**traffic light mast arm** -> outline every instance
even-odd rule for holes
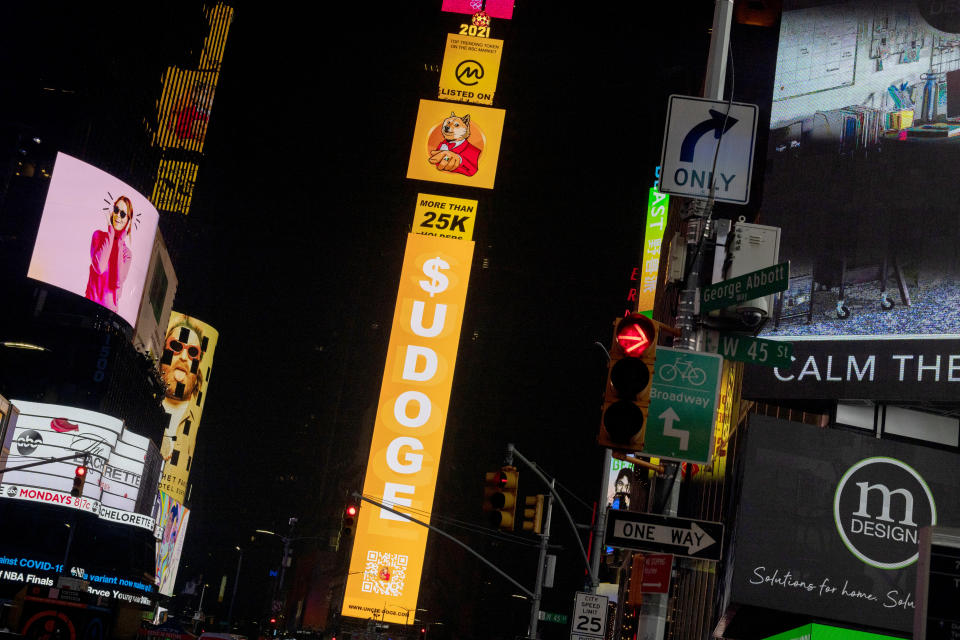
[[[580,538],[579,532],[577,526],[565,504],[553,485],[553,482],[546,477],[535,463],[527,459],[518,451],[517,451],[512,443],[508,443],[507,448],[507,463],[512,465],[512,457],[515,456],[528,467],[535,472],[542,481],[550,488],[551,494],[560,506],[567,518],[573,531],[587,569],[593,589],[596,589],[598,582],[596,572],[592,567],[587,555],[583,542]]]
[[[369,503],[412,522],[423,526],[436,533],[450,540],[479,559],[502,576],[519,589],[528,597],[534,597],[534,593],[522,585],[476,551],[446,532],[429,524],[416,519],[402,512],[396,510],[370,498],[364,496],[357,492],[353,492],[353,496],[358,499]]]
[[[0,473],[11,471],[19,470],[52,463],[78,459],[79,458],[83,458],[85,462],[89,454],[85,452],[79,452],[66,456],[46,459],[36,462],[0,469]]]

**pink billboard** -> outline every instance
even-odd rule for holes
[[[514,6],[514,0],[466,0],[443,0],[441,10],[445,11],[459,13],[473,14],[483,10],[491,17],[498,18],[511,19]]]
[[[133,326],[136,321],[158,224],[158,213],[148,199],[125,183],[105,172],[66,154],[58,152],[27,276],[85,297],[116,313]]]

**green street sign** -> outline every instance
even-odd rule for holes
[[[719,396],[723,359],[721,355],[658,347],[651,390],[643,453],[655,457],[707,464],[712,458],[714,440],[713,435]]]
[[[786,290],[789,282],[789,262],[784,262],[701,288],[700,303],[700,309],[701,313],[724,308],[742,302]]]
[[[729,333],[719,333],[716,343],[708,338],[708,350],[719,354],[728,360],[743,362],[774,367],[788,367],[792,364],[793,344],[788,342],[756,338],[745,335]]]
[[[567,615],[542,611],[539,611],[538,619],[542,621],[552,622],[562,624],[566,624],[569,619]]]

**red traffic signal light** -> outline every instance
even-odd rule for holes
[[[511,466],[503,466],[500,471],[485,473],[485,498],[483,510],[491,513],[490,523],[503,531],[513,531],[516,508],[518,484],[518,472],[516,468]]]
[[[269,622],[271,625],[275,625],[277,621],[277,618],[273,617],[272,616],[269,620]]]
[[[610,360],[598,442],[603,446],[621,450],[638,451],[643,449],[650,390],[652,385],[654,364],[661,330],[671,331],[660,323],[640,314],[633,314],[615,321],[614,338],[610,353]]]
[[[616,341],[626,357],[640,358],[651,345],[655,345],[658,337],[658,329],[654,321],[644,315],[634,314],[618,322],[615,334]]]
[[[75,475],[70,493],[72,497],[80,497],[82,494],[86,476],[87,474],[87,470],[86,466],[81,465],[76,467],[75,471]]]
[[[348,504],[345,508],[342,519],[342,534],[346,536],[351,536],[358,512],[358,508],[356,504]]]

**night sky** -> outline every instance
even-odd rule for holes
[[[624,313],[641,242],[647,196],[658,160],[668,94],[700,95],[714,2],[563,4],[518,1],[513,21],[493,20],[492,35],[505,41],[495,106],[507,114],[494,191],[408,180],[405,175],[419,99],[435,99],[445,38],[469,17],[440,12],[438,0],[403,3],[326,3],[307,10],[295,4],[251,2],[237,4],[190,216],[189,255],[175,263],[180,282],[174,309],[206,321],[221,332],[192,472],[191,520],[178,585],[202,572],[211,584],[235,570],[237,544],[247,548],[237,602],[240,609],[257,607],[270,583],[265,571],[279,559],[279,542],[249,539],[256,527],[285,533],[289,517],[299,518],[296,536],[326,536],[338,528],[341,509],[362,483],[405,243],[418,192],[478,199],[476,245],[434,514],[480,525],[483,472],[499,468],[508,441],[591,506],[599,490],[602,453],[595,443],[605,365],[613,319]],[[421,598],[434,620],[456,619],[461,601],[480,601],[470,619],[482,620],[498,610],[513,588],[448,543],[431,536]],[[555,515],[559,586],[545,594],[545,610],[569,613],[573,591],[582,586],[583,567],[567,524]],[[463,529],[447,529],[491,556],[524,584],[533,585],[536,550]],[[93,38],[136,42],[135,24],[45,42],[43,46],[69,54]],[[521,469],[521,494],[544,492],[534,475]],[[572,496],[567,502],[578,522],[590,522],[591,511]],[[136,47],[96,45],[101,55],[135,53]]]

